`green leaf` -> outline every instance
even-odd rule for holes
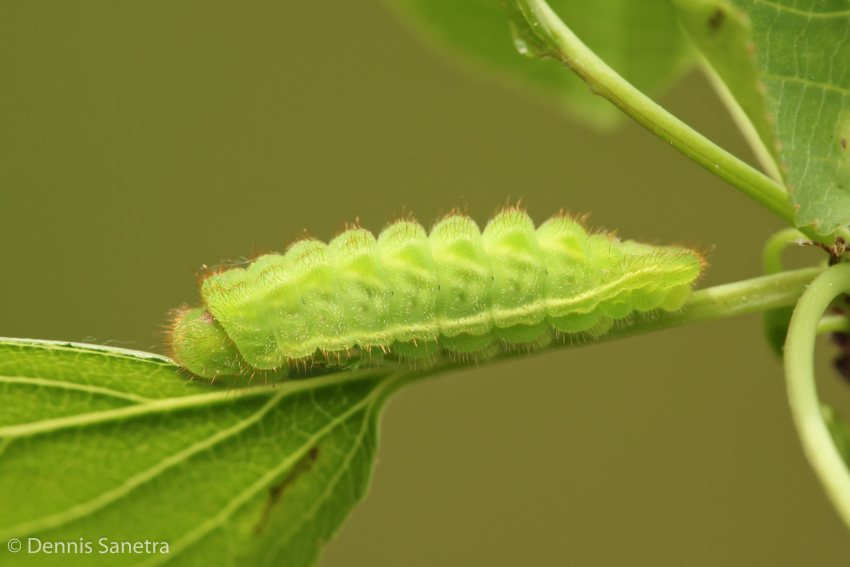
[[[306,566],[316,562],[323,544],[329,540],[367,489],[377,442],[377,422],[384,400],[404,379],[389,369],[336,373],[304,380],[260,384],[239,388],[186,378],[169,359],[127,350],[46,342],[0,340],[0,501],[0,541],[19,538],[25,549],[14,555],[0,545],[0,565],[275,565]],[[88,542],[93,553],[64,554],[60,561],[52,555],[27,553],[28,537],[45,542]],[[101,538],[108,542],[168,542],[169,552],[152,554],[102,553]]]
[[[797,209],[796,226],[814,225],[817,234],[827,235],[850,224],[850,155],[847,147],[850,136],[850,117],[845,102],[850,90],[850,4],[845,0],[821,0],[801,3],[797,0],[731,0],[731,4],[745,12],[751,32],[752,46],[742,50],[742,43],[746,43],[743,20],[727,8],[721,8],[726,17],[709,16],[702,25],[696,20],[685,24],[709,60],[748,114],[766,147],[770,148],[770,137],[765,134],[749,74],[750,53],[754,52],[758,78],[757,88],[763,90],[766,103],[767,117],[772,129],[776,153],[788,187],[791,201]],[[712,21],[721,28],[727,25],[732,29],[723,32],[730,43],[724,46],[710,44]],[[724,3],[692,0],[673,0],[678,7],[688,6],[694,14],[708,4],[719,6]],[[737,73],[730,72],[737,65]]]
[[[767,310],[763,314],[763,330],[766,341],[773,352],[778,358],[782,358],[784,347],[791,318],[793,315],[794,308],[790,306]]]
[[[836,410],[830,406],[822,403],[821,412],[823,417],[835,445],[845,462],[850,468],[850,427],[842,419]]]
[[[467,60],[497,71],[500,75],[530,86],[554,99],[571,114],[599,126],[611,126],[623,114],[608,102],[592,94],[585,83],[564,69],[562,64],[551,58],[523,57],[518,50],[536,55],[541,46],[528,41],[529,34],[523,32],[524,20],[511,0],[388,0],[411,22],[442,45],[460,54]],[[665,89],[692,61],[692,54],[666,0],[552,0],[551,6],[583,41],[620,74],[642,91],[650,95]]]
[[[705,56],[708,73],[733,115],[741,130],[747,138],[765,170],[776,180],[782,181],[773,125],[769,119],[765,97],[759,85],[759,76],[755,56],[755,45],[752,41],[752,31],[746,15],[726,0],[670,0],[683,27]]]

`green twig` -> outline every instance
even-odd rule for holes
[[[632,324],[613,330],[598,340],[605,340],[635,335],[658,330],[681,326],[686,324],[732,317],[795,304],[807,286],[824,269],[816,267],[792,271],[770,276],[765,276],[709,288],[695,292],[683,309],[677,312],[660,312],[636,319]]]
[[[780,358],[782,357],[787,331],[793,312],[793,305],[767,310],[763,313],[763,329],[765,338],[775,355]],[[765,244],[763,252],[763,266],[766,274],[775,274],[783,271],[782,253],[786,249],[800,240],[806,240],[805,236],[794,228],[789,228],[779,232],[771,237]]]
[[[682,310],[675,312],[660,311],[636,315],[633,319],[620,321],[616,327],[604,335],[595,337],[589,335],[567,341],[557,341],[533,353],[541,353],[594,344],[667,329],[693,323],[737,316],[795,304],[809,283],[826,268],[814,267],[761,277],[713,287],[694,292]],[[528,355],[528,351],[520,350],[504,351],[493,358],[482,362],[487,363]],[[435,367],[426,374],[432,375],[459,368],[470,364],[458,361]]]
[[[798,303],[791,321],[785,346],[785,366],[788,394],[793,416],[805,453],[837,511],[846,524],[850,528],[850,472],[835,445],[821,413],[821,406],[817,395],[813,365],[815,339],[823,313],[837,295],[850,292],[850,264],[839,264],[824,271],[805,291]]]
[[[817,329],[818,334],[830,333],[835,332],[850,333],[850,319],[845,315],[825,315],[820,320]]]
[[[768,150],[753,124],[727,85],[720,77],[706,57],[701,55],[702,68],[707,78],[726,107],[741,133],[749,145],[762,168],[769,177],[780,184],[784,183],[782,176],[773,154]]]
[[[587,82],[592,92],[604,97],[658,137],[665,141],[696,163],[724,180],[790,224],[795,227],[795,211],[789,202],[785,188],[772,179],[716,145],[665,110],[625,80],[589,49],[561,20],[544,0],[517,0],[527,21],[536,35],[573,71]],[[831,244],[832,237],[818,235],[810,226],[799,229],[811,239]]]
[[[801,232],[794,228],[787,228],[771,236],[765,244],[763,251],[763,266],[766,274],[775,274],[784,270],[781,257],[784,250],[806,238]]]
[[[809,283],[825,269],[816,267],[780,273],[708,288],[694,292],[683,308],[675,312],[657,311],[636,315],[630,319],[620,320],[613,330],[601,336],[573,335],[571,340],[555,341],[546,347],[532,352],[539,353],[594,344],[662,330],[697,322],[726,318],[795,304]],[[317,385],[314,379],[333,384],[400,372],[397,363],[388,357],[379,368],[368,368],[355,371],[314,368],[310,372],[320,372],[319,376],[302,375],[281,384],[276,381],[216,392],[161,402],[157,401],[120,410],[124,412],[146,412],[160,404],[169,411],[188,405],[203,405],[221,403],[244,396],[273,395],[279,388],[296,390]],[[174,362],[162,356],[112,347],[49,341],[0,338],[0,343],[74,349],[111,356],[138,358],[177,368]],[[492,362],[527,355],[525,350],[502,351],[493,358],[481,361],[454,360],[410,373],[401,384],[483,362]],[[26,432],[13,429],[2,434],[21,434]],[[116,417],[124,418],[131,414],[121,414]],[[312,382],[308,385],[303,378],[309,378]]]

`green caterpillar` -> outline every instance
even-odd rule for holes
[[[481,232],[473,220],[454,211],[437,223],[429,233],[414,220],[401,220],[387,227],[377,238],[361,227],[350,228],[327,244],[310,238],[295,243],[285,253],[260,256],[246,268],[235,268],[210,275],[201,284],[204,307],[177,310],[170,337],[174,359],[192,373],[209,378],[225,375],[248,375],[257,370],[284,370],[300,364],[344,365],[353,352],[379,350],[404,360],[438,356],[444,352],[485,354],[504,344],[543,345],[561,333],[606,334],[615,320],[658,308],[670,311],[681,309],[704,265],[700,253],[687,248],[649,246],[602,233],[589,234],[577,220],[559,213],[536,229],[530,217],[516,206],[499,212]]]

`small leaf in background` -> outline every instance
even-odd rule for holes
[[[402,379],[389,369],[331,374],[315,378],[231,388],[185,377],[169,359],[132,351],[44,342],[0,340],[0,501],[0,540],[21,539],[25,552],[13,554],[0,544],[0,565],[27,565],[272,565],[311,566],[367,488],[377,445],[377,422],[384,400]],[[93,553],[64,553],[59,562],[52,554],[26,552],[31,537],[44,542],[89,542]],[[168,542],[168,555],[157,546],[157,553],[102,553],[101,542],[145,542]]]
[[[794,309],[793,306],[765,310],[762,316],[764,336],[771,349],[777,357],[782,358],[788,330]]]
[[[850,427],[843,420],[836,410],[830,406],[823,404],[821,405],[822,415],[836,447],[846,463],[850,468]]]
[[[764,93],[759,85],[759,74],[756,64],[756,47],[752,40],[752,32],[747,15],[726,0],[670,0],[683,27],[706,58],[709,73],[740,128],[749,141],[766,172],[776,179],[781,181],[776,140],[772,123],[769,119]]]
[[[592,94],[585,83],[554,59],[522,57],[539,49],[535,40],[522,33],[523,21],[517,21],[518,13],[511,0],[387,0],[426,34],[469,60],[499,72],[503,76],[527,85],[554,98],[569,113],[597,126],[610,126],[623,117],[622,113],[607,101]],[[664,0],[552,0],[550,5],[576,34],[607,63],[638,88],[650,96],[662,91],[692,63],[692,54],[685,37],[679,29],[671,8]]]
[[[790,194],[791,201],[798,209],[797,226],[815,225],[816,232],[826,235],[850,224],[850,111],[845,103],[850,90],[850,35],[850,4],[845,0],[832,0],[801,3],[796,0],[729,0],[746,15],[752,34],[753,48],[741,51],[741,18],[733,16],[727,8],[720,8],[725,17],[714,19],[715,27],[726,25],[740,29],[727,31],[729,44],[725,48],[710,41],[711,30],[698,30],[699,23],[683,18],[684,24],[749,116],[768,148],[769,139],[764,135],[745,68],[749,65],[750,53],[754,52],[760,87],[764,91],[768,116],[776,142],[775,148]],[[695,14],[709,4],[727,4],[697,0],[672,0],[682,14]],[[735,66],[735,51],[741,71],[736,74],[728,74],[728,69]],[[710,16],[706,22],[711,29]]]

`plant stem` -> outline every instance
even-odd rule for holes
[[[789,202],[785,188],[772,179],[716,145],[661,107],[625,80],[589,49],[561,20],[544,0],[517,0],[527,21],[536,35],[550,47],[569,68],[587,82],[592,92],[604,97],[651,132],[668,143],[691,160],[727,182],[793,226],[795,226],[795,211]],[[818,235],[811,226],[799,229],[811,239],[831,243],[832,238]]]
[[[613,330],[597,340],[606,340],[631,336],[648,332],[675,327],[690,323],[714,320],[747,314],[774,308],[795,304],[809,283],[824,269],[816,267],[784,272],[780,274],[760,277],[705,289],[695,292],[682,310],[675,312],[659,312],[645,315],[632,323]]]
[[[620,321],[616,327],[602,336],[577,335],[571,341],[554,341],[545,348],[532,353],[542,353],[569,348],[584,346],[680,326],[690,323],[720,319],[786,306],[794,305],[812,280],[824,271],[824,267],[814,267],[750,279],[696,291],[683,308],[676,312],[659,311],[636,315],[633,319]],[[481,362],[486,363],[529,355],[525,350],[509,350]],[[435,374],[469,365],[462,362],[453,362],[437,367],[426,374]]]
[[[717,286],[696,291],[681,310],[675,312],[657,311],[639,314],[630,319],[620,320],[615,328],[598,337],[582,334],[573,335],[570,341],[554,341],[546,347],[532,352],[532,354],[589,345],[681,326],[686,324],[732,317],[795,304],[809,283],[826,269],[822,267],[811,267]],[[62,348],[75,348],[117,356],[139,358],[175,365],[170,359],[156,355],[112,347],[62,342],[0,338],[0,343],[14,343]],[[239,389],[193,396],[198,399],[180,398],[176,403],[219,403],[234,391],[241,392],[238,396],[252,396],[273,393],[278,388],[300,388],[304,386],[303,380],[286,381],[282,387],[276,383]],[[492,358],[479,361],[452,360],[414,373],[400,384],[456,369],[481,363],[488,363],[530,354],[524,350],[509,350],[500,353]],[[336,383],[372,376],[379,372],[390,374],[397,371],[393,360],[386,360],[383,365],[389,368],[353,371],[343,370],[339,372],[327,371],[310,378]],[[138,411],[133,408],[125,411]]]
[[[771,236],[765,244],[763,251],[763,267],[766,274],[775,274],[783,271],[783,266],[781,258],[783,251],[801,239],[804,239],[804,235],[796,229],[792,228],[787,228]]]
[[[833,441],[821,413],[821,406],[817,395],[813,365],[815,340],[822,314],[836,296],[850,291],[850,264],[839,264],[824,271],[808,288],[799,300],[790,324],[785,347],[785,368],[788,394],[793,417],[806,455],[837,511],[846,524],[850,528],[850,473]]]
[[[850,319],[845,315],[825,315],[820,319],[817,330],[818,334],[830,333],[835,332],[850,333]]]
[[[765,173],[779,184],[783,184],[783,178],[774,157],[764,144],[752,122],[728,87],[705,56],[700,55],[704,73],[728,111],[752,150]]]

